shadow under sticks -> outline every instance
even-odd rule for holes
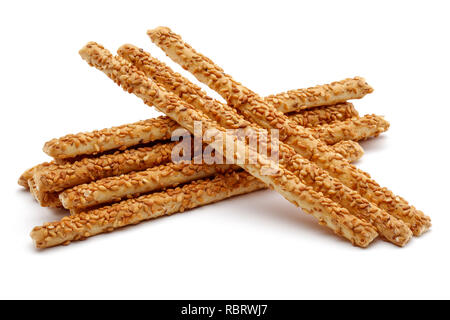
[[[306,213],[283,198],[282,196],[271,190],[262,190],[247,194],[220,201],[225,204],[232,201],[240,201],[239,206],[241,210],[231,210],[228,214],[239,215],[239,219],[246,219],[258,224],[258,221],[265,221],[269,225],[285,228],[289,231],[299,232],[301,236],[325,237],[334,243],[338,242],[348,246],[348,241],[335,235],[330,229],[319,225],[317,220],[312,216]],[[154,219],[147,220],[135,225],[131,225],[116,229],[113,233],[124,232],[129,229],[148,228],[146,223],[163,223],[165,219],[174,219],[179,214],[174,214],[170,216],[164,216]],[[44,249],[37,249],[33,247],[33,251],[38,252],[51,252],[61,250],[66,246],[60,246]],[[60,209],[51,209],[58,221],[64,214],[68,214],[67,211]],[[70,246],[74,247],[86,245],[92,239],[90,238],[82,241],[74,241]],[[102,237],[106,239],[111,236],[108,232],[92,237],[93,239]],[[182,215],[187,215],[195,213],[196,209],[185,211]],[[204,208],[214,206],[215,204],[204,206]]]
[[[242,209],[232,214],[237,214],[242,218],[245,216],[255,222],[262,219],[274,226],[278,225],[291,231],[298,232],[303,235],[310,235],[314,236],[318,234],[326,237],[335,241],[342,241],[342,243],[348,243],[346,240],[336,236],[333,231],[326,227],[319,225],[317,220],[312,215],[305,213],[302,209],[297,207],[272,190],[263,190],[239,197],[246,200],[239,207]]]

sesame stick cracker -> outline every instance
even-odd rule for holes
[[[358,142],[349,140],[344,140],[335,144],[330,146],[330,147],[333,151],[334,152],[339,154],[345,159],[349,162],[354,162],[362,158],[364,154],[364,150]]]
[[[308,108],[319,106],[331,105],[344,102],[353,99],[359,99],[363,97],[367,94],[373,92],[373,90],[366,82],[363,78],[359,77],[350,78],[328,84],[315,86],[310,88],[304,89],[291,90],[284,93],[269,96],[265,98],[266,103],[271,105],[281,112],[285,113],[290,112],[297,111]]]
[[[32,178],[28,180],[29,189],[31,193],[40,206],[44,207],[61,208],[63,207],[61,202],[59,199],[58,193],[52,192],[43,192],[38,190],[36,186],[35,182],[33,178]]]
[[[281,143],[280,148],[281,164],[297,176],[302,182],[310,186],[317,192],[321,192],[327,197],[343,206],[352,214],[375,225],[379,233],[384,237],[395,244],[401,246],[405,245],[411,237],[411,233],[407,225],[371,204],[357,193],[346,187],[338,180],[333,178],[324,170],[297,154],[293,148]],[[173,92],[186,102],[190,103],[198,110],[208,112],[210,103],[203,98],[207,95],[201,89],[179,74],[175,73],[164,63],[152,57],[147,53],[131,45],[125,45],[118,50],[119,54],[131,62],[150,78],[154,79],[168,90]],[[214,111],[222,117],[216,121],[226,128],[232,128],[236,126],[229,125],[229,121],[237,121],[240,125],[244,124],[246,129],[258,131],[262,129],[247,121],[237,114],[235,109],[216,101]]]
[[[123,125],[115,128],[128,128],[132,132],[128,135],[124,133],[124,129],[120,131],[114,130],[114,127],[77,134],[70,134],[63,137],[52,140],[44,144],[44,152],[55,158],[55,162],[60,163],[64,163],[68,160],[72,161],[78,157],[89,155],[95,155],[102,152],[119,149],[120,150],[142,144],[153,142],[159,140],[169,139],[174,131],[181,128],[176,122],[165,116]],[[345,119],[347,115],[343,109],[341,114],[332,106],[329,107],[319,108],[299,112],[290,116],[297,122],[310,128],[328,123],[334,121],[333,119]],[[20,177],[19,184],[27,188],[28,177]],[[327,131],[323,131],[322,134],[326,140],[333,138],[327,136]],[[92,137],[97,137],[86,141],[87,136]],[[154,128],[155,123],[159,126]]]
[[[160,118],[146,120],[111,128],[76,134],[71,134],[46,142],[43,148],[44,152],[56,159],[73,158],[80,155],[95,154],[110,150],[119,149],[159,140],[169,139],[171,132],[180,126],[166,117],[158,117]],[[347,79],[342,81],[316,87],[307,89],[300,89],[291,93],[291,99],[287,93],[269,96],[267,101],[271,103],[276,101],[280,104],[291,104],[296,95],[304,102],[306,107],[313,107],[317,105],[317,101],[323,101],[325,106],[339,102],[345,97],[352,99],[361,98],[361,90],[357,90],[359,81],[352,79]],[[348,115],[357,115],[356,110],[348,103],[343,103],[336,106],[331,105],[329,109],[323,107],[312,110],[306,110],[292,116],[293,120],[306,127],[323,124],[338,120],[345,120]],[[343,94],[339,94],[339,88],[346,88]],[[324,99],[325,95],[329,95],[329,99]]]
[[[376,115],[366,115],[356,119],[350,119],[343,121],[327,124],[313,128],[308,129],[314,138],[321,140],[327,144],[333,144],[347,140],[360,141],[379,136],[382,133],[387,131],[390,125],[383,117]]]
[[[178,73],[174,72],[171,68],[164,63],[154,58],[148,53],[131,44],[125,44],[118,49],[118,54],[132,63],[149,77],[163,86],[166,90],[174,92],[183,100],[198,108],[205,114],[227,129],[246,128],[250,128],[257,131],[262,129],[245,120],[242,116],[238,115],[233,108],[210,97],[199,87]],[[342,104],[338,106],[330,107],[332,115],[326,116],[327,113],[324,108],[316,112],[312,110],[305,116],[309,119],[321,119],[319,121],[342,119],[347,115],[358,115],[352,104]],[[332,149],[351,161],[355,161],[363,155],[363,151],[361,147],[350,142],[346,142]],[[321,134],[325,138],[336,143],[339,138],[333,138],[337,130],[323,130]],[[366,135],[363,134],[355,135],[357,137]],[[330,134],[329,138],[326,133]],[[360,128],[361,125],[355,127]]]
[[[54,161],[39,164],[25,171],[20,177],[18,181],[18,184],[29,190],[29,180],[33,178],[34,174],[44,168],[50,167],[49,171],[59,171],[59,174],[68,176],[75,170],[80,170],[85,172],[87,170],[95,170],[90,173],[94,175],[84,175],[84,178],[80,180],[73,178],[73,180],[64,185],[72,185],[71,187],[75,186],[78,184],[87,183],[103,177],[109,177],[111,173],[99,173],[99,170],[104,167],[106,168],[112,164],[115,165],[120,162],[122,157],[120,154],[125,152],[118,152],[112,155],[105,155],[98,157],[90,158],[91,160],[82,159],[73,163],[71,166],[69,162],[62,162],[61,166]],[[356,161],[364,155],[364,151],[357,142],[349,141],[342,141],[334,145],[330,146],[334,151],[340,154],[350,162]],[[130,162],[126,163],[131,166],[128,169],[125,165],[121,170],[117,171],[119,175],[125,173],[136,170],[135,164]],[[54,185],[50,189],[58,190],[64,187],[60,186]],[[134,153],[132,150],[125,151],[126,158],[130,158],[129,153]],[[90,166],[94,163],[94,167]]]
[[[375,205],[407,223],[415,235],[419,236],[430,228],[431,224],[430,218],[409,204],[402,198],[393,194],[388,188],[383,188],[367,174],[353,166],[339,155],[334,153],[326,144],[315,138],[305,129],[290,120],[273,106],[268,104],[255,93],[234,80],[208,58],[198,53],[190,46],[183,42],[180,36],[174,33],[168,27],[160,27],[153,30],[148,30],[148,34],[152,40],[156,44],[173,60],[178,63],[185,69],[190,71],[197,79],[216,91],[231,105],[239,109],[240,113],[250,120],[267,129],[275,128],[279,130],[281,140],[294,147],[297,152],[316,163],[336,178],[340,179],[344,184],[353,189]]]
[[[22,186],[27,189],[29,189],[29,180],[33,178],[34,173],[44,168],[51,166],[55,166],[57,162],[54,161],[50,162],[46,162],[36,165],[22,173],[18,180],[18,184]]]
[[[45,224],[32,230],[31,235],[37,248],[46,248],[62,244],[67,244],[75,240],[82,240],[95,235],[111,231],[129,225],[135,224],[147,220],[184,211],[216,202],[235,196],[265,188],[264,184],[254,177],[245,172],[233,172],[218,175],[211,179],[198,180],[177,188],[169,189],[165,191],[135,198],[111,205],[65,217],[59,221]]]
[[[147,193],[166,188],[171,187],[212,176],[226,171],[231,169],[232,165],[181,164],[169,163],[141,171],[132,173],[98,180],[87,184],[80,185],[70,189],[66,190],[60,194],[60,199],[63,205],[67,209],[82,209],[95,206],[106,203],[116,202],[127,197],[134,197],[137,195]]]
[[[175,72],[168,66],[159,60],[154,58],[142,49],[130,44],[125,44],[118,49],[118,54],[132,63],[139,69],[152,79],[165,87],[167,91],[172,91],[179,95],[183,100],[199,108],[203,112],[223,126],[227,128],[235,128],[250,127],[255,130],[260,129],[236,114],[233,108],[209,97],[202,89],[188,80],[180,74]],[[359,115],[351,103],[343,103],[335,106],[325,107],[302,111],[305,114],[302,123],[318,124],[322,124],[338,120],[342,120]],[[346,141],[336,146],[332,146],[334,152],[338,152],[350,161],[355,161],[362,157],[364,152],[358,144]],[[320,131],[323,138],[327,139],[335,144],[339,136],[336,139],[336,129],[334,130],[324,130]],[[362,133],[353,136],[366,138],[373,130],[368,129]],[[364,130],[362,123],[351,128],[357,130]],[[301,113],[296,113],[295,117],[300,121]],[[367,130],[369,133],[364,134]],[[326,136],[328,132],[330,136]]]
[[[72,158],[82,155],[96,154],[115,149],[124,149],[133,146],[158,140],[165,140],[170,139],[172,132],[180,126],[166,117],[159,117],[152,119],[146,120],[111,128],[76,134],[70,134],[63,137],[46,142],[43,148],[44,152],[57,159]]]
[[[327,124],[359,117],[359,115],[352,103],[347,102],[345,103],[341,103],[334,105],[317,107],[312,109],[304,110],[292,113],[287,114],[290,119],[300,125],[306,128],[310,128]]]
[[[331,146],[334,152],[338,153],[344,156],[344,158],[348,160],[349,162],[353,162],[359,160],[364,155],[364,151],[360,144],[358,142],[352,141],[348,140],[350,141],[341,141]]]
[[[239,166],[284,196],[287,200],[311,214],[322,224],[330,228],[337,234],[347,239],[357,246],[366,247],[377,235],[376,230],[368,223],[348,213],[348,211],[304,184],[288,170],[251,149],[242,141],[224,130],[215,122],[183,101],[178,97],[151,81],[141,72],[128,62],[121,58],[112,56],[110,52],[94,42],[90,42],[80,50],[81,57],[91,65],[102,71],[125,90],[138,96],[149,106],[154,106],[192,133],[194,132],[194,123],[199,122],[202,126],[202,136],[206,135],[213,141],[223,141],[224,151],[216,149],[216,152],[231,161],[235,159],[244,160],[244,165],[240,162]],[[256,158],[256,163],[246,163],[245,159]],[[264,172],[272,172],[269,176]]]
[[[114,127],[77,134],[70,134],[60,138],[51,140],[44,145],[44,152],[56,159],[52,162],[62,164],[70,160],[71,162],[78,157],[90,155],[95,155],[100,152],[119,149],[120,150],[142,144],[153,142],[159,140],[170,139],[172,133],[181,128],[177,123],[166,117],[162,116],[157,118],[123,125],[115,128],[135,128],[134,134],[139,135],[138,131],[147,132],[139,136],[135,136],[129,139],[122,133],[114,133]],[[333,106],[329,107],[319,108],[302,111],[290,116],[297,122],[311,128],[324,125],[338,118],[344,120],[347,115],[338,113]],[[28,189],[27,180],[33,168],[18,179],[18,184]],[[326,134],[333,134],[333,131],[322,130],[321,136],[328,141],[334,141],[338,140],[340,136],[332,137]],[[154,122],[158,124],[158,129],[152,129],[150,135],[146,124],[153,126]],[[76,141],[87,141],[82,137],[87,136],[96,136],[95,140],[93,139],[84,143],[80,143]],[[344,149],[339,149],[345,153],[341,154],[347,159]],[[316,109],[319,111],[320,115],[316,115]],[[349,161],[356,160],[350,156]],[[360,128],[363,124],[359,123],[357,127]],[[360,130],[365,130],[363,126]],[[328,122],[325,118],[329,118]],[[327,108],[330,108],[328,113]]]
[[[97,157],[91,158],[90,157],[71,163],[47,167],[34,173],[34,178],[38,191],[44,191],[59,192],[77,185],[108,177],[146,169],[154,166],[171,161],[171,152],[176,142],[170,143],[165,143],[157,144],[151,147],[146,147],[134,149],[129,149],[123,152],[118,152]]]

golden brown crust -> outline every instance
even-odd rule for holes
[[[58,193],[52,192],[42,192],[38,190],[37,190],[35,182],[33,178],[32,178],[28,180],[29,189],[31,193],[40,206],[45,207],[57,208],[61,208],[63,207],[61,202],[60,202]]]
[[[360,116],[352,103],[347,102],[345,103],[340,103],[335,105],[318,107],[308,110],[304,110],[297,112],[287,114],[290,119],[300,125],[306,128],[310,128],[324,125],[340,121],[344,121],[353,118],[357,118]]]
[[[343,121],[327,124],[317,127],[308,129],[314,138],[321,140],[330,145],[347,140],[360,141],[379,136],[382,133],[388,131],[390,124],[383,117],[376,115],[367,115],[356,119],[350,119]]]
[[[73,158],[82,155],[96,154],[115,149],[124,149],[133,146],[158,140],[165,140],[170,139],[172,132],[180,126],[166,117],[157,117],[159,118],[150,119],[120,126],[89,132],[74,134],[70,134],[63,137],[46,142],[43,148],[44,152],[53,157],[62,159],[67,158]]]
[[[78,156],[75,158],[67,158],[61,159],[57,158],[50,164],[64,164],[70,162],[72,163],[80,160],[89,154],[82,153],[86,150],[84,147],[77,148],[74,144],[69,154],[67,149],[61,150],[67,157],[74,155]],[[168,124],[166,128],[159,127],[160,132],[165,132],[166,136],[170,137],[173,132],[181,127],[175,122],[165,117],[159,117],[155,119],[163,120],[165,121],[157,121],[162,125],[167,122]],[[357,160],[360,158],[355,158],[356,154],[352,154],[354,147],[346,151],[346,146],[349,145],[344,143],[342,147],[335,150],[350,162]],[[104,132],[110,132],[114,128],[106,128],[104,129],[82,134],[83,135],[96,133],[99,137],[98,138],[97,144],[101,150],[106,150],[107,148],[102,141],[108,141],[108,140],[100,138]],[[27,180],[28,181],[30,175],[32,176],[34,167],[23,173],[19,179],[18,184],[26,188],[28,188]],[[332,137],[333,130],[321,130],[321,137],[327,141],[334,141],[339,140],[341,136]],[[310,115],[301,116],[302,113],[306,113],[306,110],[295,115],[297,121],[309,121],[310,125],[312,125],[314,121]],[[113,140],[114,134],[111,137],[109,133],[106,135],[110,136],[109,140],[108,144],[111,149],[120,149],[123,145],[119,139],[117,144],[113,145],[111,141]],[[330,109],[329,120],[337,118]],[[144,136],[141,140],[143,143],[152,142],[151,139],[147,140]],[[65,137],[72,136],[72,139],[78,139],[79,134],[74,135],[68,135]],[[361,123],[358,126],[359,130],[366,130]],[[128,147],[134,147],[132,140],[128,140],[129,144]],[[134,123],[123,125],[124,127],[137,125]],[[323,117],[327,117],[325,112],[323,112]],[[313,113],[314,109],[307,111]],[[321,121],[322,125],[326,122]],[[325,107],[329,109],[333,107]],[[319,110],[320,108],[315,108]]]
[[[83,133],[67,135],[61,138],[51,140],[44,145],[44,152],[56,158],[72,158],[80,155],[93,154],[109,150],[125,148],[141,143],[147,143],[156,140],[169,139],[171,133],[179,127],[177,123],[166,117],[158,117],[160,118],[146,120],[135,123]],[[124,45],[119,50],[119,54],[137,64],[144,58],[145,62],[144,67],[157,70],[159,74],[163,75],[168,72],[175,76],[171,79],[165,78],[153,79],[159,82],[166,83],[166,89],[171,90],[167,87],[178,88],[182,83],[182,76],[174,72],[170,68],[142,52],[137,47],[130,45]],[[313,124],[315,122],[323,124],[339,119],[343,119],[350,113],[357,113],[348,103],[328,108],[320,108],[304,111],[304,116],[300,113],[296,115],[296,121]],[[200,88],[191,83],[192,87],[189,91],[184,93],[184,99],[191,104],[195,99],[195,95],[189,102],[188,97],[194,92],[203,99],[206,107],[203,111],[211,118],[216,120],[224,117],[218,112],[218,108],[228,107],[209,97]],[[244,119],[225,119],[228,127],[232,125],[239,129],[248,125],[243,123]]]
[[[23,187],[30,190],[28,181],[33,177],[34,171],[39,165],[37,165],[33,167],[29,169],[28,169],[24,172],[22,174],[19,178],[18,180],[18,184]]]
[[[290,147],[281,142],[280,147],[281,164],[300,178],[302,182],[310,186],[317,192],[321,192],[327,197],[337,202],[341,201],[345,197],[350,200],[342,202],[346,209],[359,218],[374,224],[379,232],[388,240],[398,245],[403,246],[408,242],[411,236],[411,232],[406,225],[370,204],[358,194],[347,188],[336,179],[331,178],[327,173],[300,156]],[[206,94],[188,80],[180,75],[175,73],[163,63],[151,57],[148,53],[129,45],[124,45],[119,50],[119,54],[134,64],[149,77],[156,80],[168,90],[173,92],[186,102],[191,103],[195,108],[208,114],[208,104],[203,98]],[[245,124],[247,129],[262,130],[238,115],[234,109],[216,101],[214,109],[219,118],[217,122],[228,129],[235,128],[237,124]],[[236,120],[235,124],[229,123]],[[325,186],[323,181],[327,182]]]
[[[77,157],[81,156],[98,154],[106,151],[118,149],[121,150],[140,144],[148,143],[158,140],[170,139],[171,135],[176,129],[181,128],[178,124],[167,117],[162,116],[156,118],[104,129],[75,134],[71,134],[58,138],[46,142],[43,148],[44,152],[50,156],[54,157],[56,162],[64,163],[64,159],[75,161]],[[353,116],[357,116],[357,112],[350,103],[343,103],[333,106],[329,106],[316,108],[295,113],[289,115],[294,121],[306,127],[311,127],[347,119]],[[24,179],[19,180],[19,184],[28,189],[27,183],[28,179]],[[205,94],[205,98],[212,102],[213,106],[215,102]]]
[[[227,129],[246,128],[250,128],[256,131],[262,130],[255,126],[238,115],[233,108],[209,97],[202,89],[191,82],[180,74],[175,72],[168,66],[164,63],[153,57],[142,49],[130,44],[122,45],[118,50],[118,54],[122,57],[130,62],[152,79],[161,85],[167,90],[175,93],[184,101],[196,107],[209,117],[214,120]],[[358,115],[352,104],[347,103],[327,108],[320,108],[305,112],[305,120],[313,121],[322,123],[334,120],[341,119],[349,115]],[[352,143],[346,142],[333,149],[350,161],[354,161],[360,158],[363,154],[362,148]],[[330,137],[325,136],[327,132],[334,133],[332,130],[329,131],[323,130],[323,137],[335,141]]]
[[[167,90],[175,93],[186,102],[193,105],[209,117],[224,127],[231,129],[251,127],[258,131],[262,129],[254,126],[236,113],[233,108],[216,100],[211,98],[198,86],[188,80],[180,74],[175,72],[168,66],[164,63],[153,57],[142,49],[130,44],[125,44],[118,49],[118,54],[122,57],[130,62],[152,79],[161,85]],[[324,108],[317,108],[313,110],[304,111],[304,113],[297,113],[294,117],[303,124],[326,124],[338,120],[344,120],[356,115],[358,115],[352,104],[348,103],[343,103],[338,105]],[[338,142],[335,133],[336,130],[322,130],[320,134],[334,144]],[[354,127],[361,130],[362,124],[362,120]],[[365,131],[372,132],[373,123],[367,123],[371,126]]]
[[[157,190],[175,186],[221,173],[234,168],[234,166],[226,165],[184,164],[169,163],[162,165],[150,168],[144,171],[140,171],[113,177],[105,178],[86,184],[79,185],[64,191],[59,195],[61,202],[66,209],[74,210],[81,210],[102,204],[116,202],[127,197],[132,197]],[[351,141],[343,141],[338,144],[334,145],[333,148],[346,155],[353,161],[361,158],[363,154],[363,150],[358,143]]]
[[[187,80],[180,74],[175,72],[168,66],[141,49],[129,44],[121,46],[118,50],[118,54],[125,59],[129,61],[153,80],[170,92],[173,92],[186,102],[199,108],[206,116],[215,121],[221,126],[232,129],[239,129],[251,126],[251,124],[242,117],[237,114],[232,112],[233,108],[210,97],[198,86]],[[224,116],[223,110],[230,111]]]
[[[140,194],[143,194],[166,188],[173,187],[195,180],[202,179],[217,174],[222,173],[232,168],[231,165],[178,164],[171,163],[150,168],[146,170],[102,179],[86,184],[79,185],[65,191],[60,194],[60,200],[66,209],[81,209],[95,206],[106,203],[116,202],[127,197],[135,197]]]
[[[360,194],[341,183],[341,181],[330,176],[327,171],[315,165],[311,165],[307,160],[299,156],[295,156],[290,159],[290,164],[289,168],[297,168],[297,170],[292,169],[294,173],[301,177],[304,182],[313,186],[315,191],[323,194],[333,200],[337,202],[356,216],[372,224],[377,230],[383,238],[398,246],[403,246],[407,244],[412,236],[412,233],[407,224],[393,216],[389,215],[386,211],[382,210],[361,196]]]
[[[430,219],[420,211],[411,206],[403,199],[395,195],[386,188],[382,188],[364,172],[353,166],[339,155],[334,153],[326,144],[315,138],[305,129],[297,125],[274,107],[266,103],[256,94],[234,80],[209,59],[198,53],[190,46],[184,43],[180,36],[172,32],[169,28],[161,27],[147,32],[154,43],[164,50],[167,55],[185,69],[190,71],[197,79],[216,91],[231,105],[235,106],[245,118],[267,129],[279,129],[280,139],[288,144],[293,146],[297,152],[316,163],[336,178],[340,179],[344,184],[358,192],[364,197],[375,205],[408,224],[415,235],[419,235],[428,230],[431,225]]]
[[[103,72],[126,91],[134,94],[143,99],[145,103],[156,108],[170,117],[192,133],[194,132],[194,123],[198,120],[202,125],[202,134],[208,132],[210,137],[214,140],[224,142],[225,152],[221,155],[226,155],[228,159],[246,159],[252,157],[257,160],[255,164],[239,164],[242,168],[268,185],[284,196],[288,200],[298,206],[302,207],[304,211],[315,216],[320,222],[358,246],[365,247],[376,237],[377,233],[371,225],[354,216],[350,215],[346,209],[340,207],[331,200],[316,192],[310,187],[305,185],[289,171],[250,149],[247,145],[228,133],[215,122],[196,110],[190,105],[182,101],[178,97],[155,84],[128,62],[120,58],[114,57],[100,45],[91,42],[80,50],[80,56],[90,64]],[[268,169],[273,175],[265,175]]]
[[[234,196],[251,192],[264,188],[264,184],[245,172],[234,172],[223,175],[218,175],[212,179],[198,180],[183,186],[161,192],[143,196],[100,208],[65,217],[60,221],[49,223],[34,228],[30,234],[37,248],[46,248],[62,244],[67,244],[75,240],[82,240],[101,233],[109,232],[115,229],[165,215],[169,215],[212,203]]]
[[[353,141],[349,140],[348,141],[344,140],[337,143],[331,146],[330,146],[333,150],[333,151],[342,155],[347,161],[352,162],[359,160],[364,155],[364,151],[363,149],[358,142]]]
[[[77,185],[104,178],[141,170],[170,161],[172,149],[176,142],[166,143],[157,144],[151,147],[147,147],[132,149],[92,158],[85,158],[77,162],[52,166],[44,168],[34,174],[34,178],[38,191],[44,191],[59,192]]]
[[[46,162],[36,165],[22,173],[22,174],[19,178],[18,183],[19,185],[25,187],[23,188],[29,189],[29,180],[32,179],[35,172],[47,167],[52,166],[53,166],[57,163],[53,161],[51,162]]]
[[[283,113],[292,112],[313,107],[329,105],[345,102],[352,99],[359,99],[363,97],[367,94],[373,92],[373,90],[362,77],[356,77],[342,80],[323,85],[319,85],[312,88],[291,90],[283,93],[266,97],[265,101]],[[217,70],[221,70],[219,67]]]

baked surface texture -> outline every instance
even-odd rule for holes
[[[183,42],[180,36],[174,33],[168,27],[160,27],[153,30],[148,30],[148,34],[153,42],[157,45],[173,60],[192,73],[199,81],[204,83],[217,92],[226,100],[228,104],[237,108],[244,117],[266,129],[278,129],[282,141],[292,146],[298,153],[317,164],[323,169],[327,170],[330,174],[380,208],[408,224],[414,235],[419,236],[431,227],[431,221],[429,217],[409,204],[406,200],[394,194],[386,188],[381,186],[366,173],[358,169],[332,150],[324,143],[313,136],[304,128],[293,122],[275,107],[267,103],[256,94],[236,81],[208,58],[197,52],[189,45]]]
[[[148,79],[145,74],[139,71],[128,62],[123,59],[117,58],[101,46],[95,43],[89,43],[80,50],[80,55],[91,65],[102,71],[129,93],[133,93],[144,100],[146,104],[153,106],[170,117],[192,133],[194,133],[194,122],[199,122],[202,126],[202,135],[207,132],[214,141],[224,141],[224,146],[235,146],[226,150],[222,153],[229,159],[230,155],[235,159],[244,159],[248,156],[254,156],[257,160],[255,164],[239,164],[242,168],[268,185],[281,194],[288,200],[316,217],[320,223],[326,225],[336,233],[344,237],[356,245],[366,247],[378,234],[370,224],[349,214],[348,211],[322,195],[317,193],[310,187],[302,184],[300,180],[289,171],[250,149],[247,145],[228,133],[217,123],[196,110],[176,96]],[[264,174],[268,169],[273,175]]]

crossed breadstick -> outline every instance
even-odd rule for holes
[[[366,173],[358,169],[343,158],[335,153],[323,142],[317,139],[304,128],[297,125],[275,107],[267,103],[255,93],[248,89],[228,75],[210,59],[198,53],[190,46],[183,42],[180,36],[174,33],[168,27],[160,27],[153,30],[148,30],[148,34],[153,42],[157,45],[174,61],[178,63],[185,69],[191,72],[200,82],[204,83],[217,92],[231,105],[238,109],[246,118],[266,129],[277,128],[280,132],[280,139],[290,145],[301,155],[313,161],[343,183],[356,191],[375,205],[408,224],[415,236],[419,236],[431,227],[430,218],[409,204],[402,198],[393,194],[388,188],[383,188]]]
[[[121,59],[115,58],[103,47],[94,43],[90,43],[80,51],[80,55],[90,64],[101,70],[109,77],[119,84],[127,91],[135,94],[144,100],[146,104],[153,106],[173,119],[190,132],[194,133],[195,122],[201,123],[202,136],[209,135],[212,141],[223,141],[225,149],[222,154],[231,162],[235,159],[245,159],[247,155],[256,159],[256,163],[249,163],[239,164],[242,168],[274,189],[295,205],[301,206],[303,210],[315,216],[320,222],[347,239],[360,246],[366,246],[376,237],[377,233],[371,225],[354,216],[350,215],[347,211],[328,199],[317,193],[309,186],[305,185],[291,172],[262,155],[249,148],[246,144],[224,130],[214,121],[188,104],[183,102],[179,97],[157,85],[135,69],[132,65]],[[264,175],[267,170],[275,173],[272,175]]]
[[[76,214],[60,221],[35,228],[31,234],[38,247],[47,247],[109,231],[121,226],[205,204],[231,196],[264,188],[266,184],[278,191],[290,201],[312,214],[321,222],[356,245],[367,246],[379,234],[390,242],[402,246],[411,238],[410,228],[418,235],[429,227],[429,218],[412,208],[409,212],[417,215],[408,220],[398,212],[384,211],[378,198],[371,200],[370,193],[358,192],[363,184],[372,182],[366,173],[360,172],[367,179],[359,185],[350,187],[351,182],[341,181],[342,172],[335,172],[340,160],[345,164],[363,154],[358,144],[347,140],[361,140],[385,132],[390,125],[381,117],[369,115],[359,118],[355,108],[345,100],[361,97],[373,91],[362,78],[355,78],[307,89],[294,90],[262,99],[232,79],[205,57],[198,54],[167,28],[159,28],[148,33],[154,41],[171,42],[185,61],[180,63],[202,81],[210,81],[209,85],[220,92],[230,105],[225,105],[208,97],[201,89],[143,51],[129,45],[119,48],[120,57],[114,57],[102,47],[94,43],[89,44],[79,52],[84,59],[104,72],[126,90],[140,96],[149,105],[153,104],[174,120],[164,117],[86,134],[71,135],[51,141],[45,145],[45,151],[58,161],[41,165],[26,171],[18,182],[50,198],[59,195],[57,206],[62,204]],[[166,140],[180,125],[193,132],[192,121],[201,121],[206,129],[215,129],[215,135],[238,144],[232,158],[243,158],[252,153],[259,160],[257,165],[241,165],[248,173],[239,171],[236,166],[217,166],[163,163],[170,161],[163,157],[148,164],[137,161],[136,169],[126,170],[134,165],[132,160],[121,163],[120,170],[112,170],[107,161],[98,166],[91,164],[101,158],[111,159],[136,149],[85,158],[74,162],[75,157],[101,153],[109,150],[124,149],[161,139]],[[223,130],[230,128],[260,131],[274,127],[280,129],[282,141],[280,147],[281,159],[279,164],[274,163]],[[223,185],[206,202],[188,192],[196,183],[191,180],[215,176],[197,183],[214,184],[235,179],[232,190]],[[166,201],[159,209],[152,209],[153,202],[148,199],[169,199],[171,193],[178,193],[185,203],[179,207]],[[274,119],[262,119],[261,110],[252,109],[263,101],[262,115],[280,114],[278,110],[297,113]],[[185,67],[193,61],[202,69],[205,62],[216,67],[201,71],[201,76],[195,75],[195,66]],[[139,197],[139,194],[175,186],[180,183],[188,183],[183,187]],[[92,210],[92,206],[120,200],[127,197],[135,197],[117,204]],[[272,178],[260,174],[263,167],[270,167],[278,173]],[[214,88],[220,70],[226,81]],[[302,155],[300,143],[305,141],[310,143]],[[297,112],[305,108],[328,104],[334,105]],[[321,157],[337,161],[331,168]],[[318,138],[320,150],[310,150]],[[354,172],[344,166],[344,176]],[[239,179],[253,182],[240,186]],[[239,108],[244,118],[236,113],[233,107]],[[92,167],[97,176],[88,176]],[[401,204],[404,199],[394,199]],[[196,199],[189,204],[188,198]],[[73,170],[75,163],[79,170]],[[149,126],[154,121],[157,125]]]
[[[94,154],[110,150],[125,148],[141,143],[145,143],[153,141],[170,139],[172,133],[181,126],[167,117],[161,117],[92,132],[66,136],[48,141],[44,146],[44,152],[53,157],[58,159],[73,158],[81,155]],[[337,103],[344,98],[353,99],[362,98],[365,94],[371,92],[372,88],[359,78],[345,79],[341,81],[306,89],[300,89],[295,91],[306,107],[314,106],[316,101],[323,101],[322,95],[330,96],[326,104],[327,108],[318,108],[288,115],[292,120],[305,127],[314,127],[326,125],[332,122],[346,120],[359,115],[351,103]],[[363,140],[373,136],[357,123],[348,123],[354,133],[354,138],[341,140]],[[281,93],[267,98],[271,101],[275,100],[284,105],[290,105],[292,110],[294,94]],[[378,125],[377,130],[387,129],[388,123],[380,117],[376,117],[376,121],[383,124],[382,128]],[[302,99],[303,95],[311,91],[309,98],[312,102]],[[329,132],[320,134],[326,138],[335,133]],[[208,98],[214,107],[216,101]],[[340,130],[338,125],[332,130]],[[338,92],[337,88],[341,88]]]
[[[384,211],[371,204],[357,193],[343,185],[339,180],[333,178],[318,166],[297,154],[292,148],[282,142],[279,147],[280,151],[280,164],[284,166],[300,179],[304,183],[313,187],[315,191],[322,193],[331,200],[338,202],[352,214],[376,226],[378,232],[390,241],[402,247],[411,237],[411,232],[404,223],[389,215]],[[118,50],[119,54],[130,61],[150,78],[155,79],[167,90],[175,93],[183,100],[198,110],[207,114],[211,109],[204,92],[185,78],[174,72],[163,63],[153,58],[147,53],[131,45],[125,45]],[[244,125],[252,130],[255,126],[245,120],[230,107],[215,100],[215,113],[223,116],[216,121],[225,128],[235,127],[230,121]]]

